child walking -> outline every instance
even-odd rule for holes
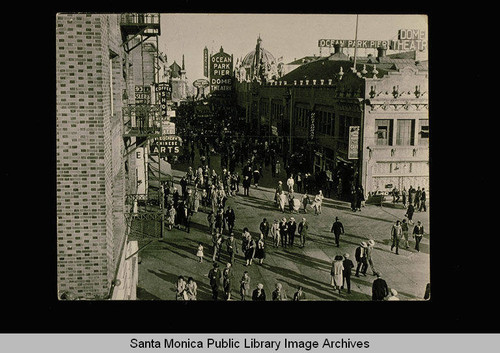
[[[199,262],[202,263],[203,261],[203,255],[204,257],[203,250],[203,246],[200,242],[198,248],[196,255],[197,256],[199,257]]]

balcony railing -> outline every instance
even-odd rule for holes
[[[126,13],[121,15],[120,20],[120,25],[148,25],[146,24],[160,25],[160,13]]]
[[[156,137],[161,136],[161,114],[159,105],[141,104],[133,105],[131,104],[123,108],[124,136],[149,137]]]
[[[144,29],[145,30],[144,35],[160,35],[160,13],[125,13],[120,15],[120,24],[123,30],[128,34],[135,34],[140,31]]]

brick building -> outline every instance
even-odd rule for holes
[[[70,299],[107,299],[111,298],[121,259],[127,248],[126,194],[135,192],[133,183],[128,176],[134,172],[128,167],[124,137],[124,123],[122,112],[129,102],[129,97],[133,97],[134,66],[123,43],[130,35],[124,31],[124,16],[115,14],[56,14],[56,118],[57,250],[58,288],[60,295]],[[142,22],[139,26],[148,27],[148,18],[142,15]]]

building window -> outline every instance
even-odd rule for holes
[[[393,120],[387,119],[376,119],[375,122],[375,135],[376,145],[392,145],[392,136],[393,124]]]
[[[419,136],[419,144],[422,145],[428,145],[429,141],[429,119],[420,119],[419,122],[420,127]]]
[[[405,146],[410,145],[414,145],[415,120],[411,119],[399,119],[397,122],[398,128],[397,130],[396,145]]]

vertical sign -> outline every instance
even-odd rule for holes
[[[138,104],[151,104],[151,88],[150,86],[146,86],[136,85],[135,88],[135,103]]]
[[[203,51],[203,67],[204,77],[209,77],[208,75],[209,59],[208,54],[208,50],[206,46]]]
[[[315,134],[315,112],[312,112],[310,116],[310,121],[309,136],[309,140],[314,140]]]
[[[348,155],[348,159],[358,159],[359,147],[359,136],[360,126],[350,126],[349,129],[349,134]]]
[[[223,48],[221,47],[220,51],[210,57],[210,91],[224,94],[232,91],[233,87],[233,56],[223,52]]]
[[[166,82],[162,82],[157,84],[157,88],[159,97],[159,102],[161,110],[161,116],[167,116],[167,93],[168,85]]]

